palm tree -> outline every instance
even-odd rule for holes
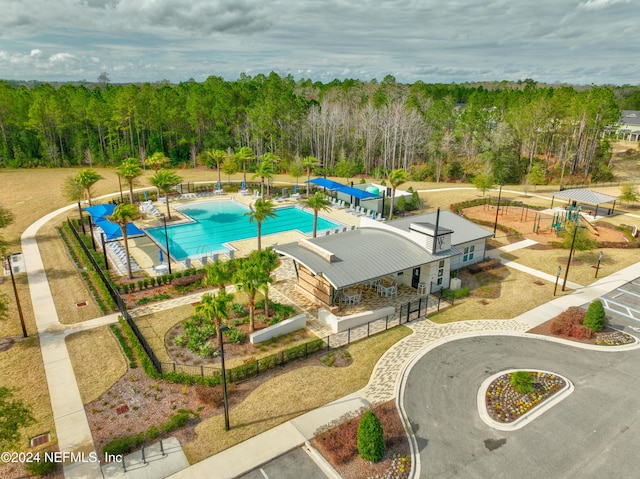
[[[155,152],[149,157],[144,161],[145,165],[151,166],[154,170],[157,173],[161,167],[163,167],[170,160],[161,152]]]
[[[265,178],[270,179],[273,175],[273,170],[271,161],[262,160],[258,165],[258,167],[255,173],[252,178],[261,177],[261,198],[264,199],[264,188]]]
[[[390,172],[387,180],[392,189],[391,202],[390,207],[389,220],[392,220],[393,216],[393,212],[395,201],[395,194],[397,187],[407,181],[408,175],[406,171],[402,169],[397,169]]]
[[[217,337],[218,347],[220,347],[222,340],[222,330],[221,325],[228,320],[229,314],[229,304],[233,299],[233,295],[226,293],[226,291],[222,290],[216,294],[212,295],[208,293],[202,296],[199,304],[195,308],[195,312],[203,317],[208,322],[215,325]]]
[[[268,247],[263,250],[254,250],[249,257],[249,261],[254,261],[257,265],[265,271],[270,278],[272,273],[279,265],[279,257],[272,247]],[[263,285],[264,303],[264,314],[267,319],[269,316],[269,301],[268,297],[269,291],[269,284],[273,281],[269,281]]]
[[[313,238],[315,238],[317,234],[317,223],[319,211],[330,211],[330,207],[331,203],[329,199],[321,192],[316,192],[313,196],[309,197],[303,202],[304,206],[309,208],[314,211],[313,233]]]
[[[309,195],[309,183],[312,170],[318,163],[318,159],[312,156],[307,156],[302,160],[302,164],[305,169],[306,167],[307,175],[307,198]]]
[[[215,149],[213,150],[207,150],[205,153],[205,164],[208,168],[212,168],[215,164],[217,168],[218,178],[218,184],[221,188],[221,167],[227,156],[227,152],[225,150]]]
[[[250,317],[249,327],[252,333],[255,329],[255,298],[257,293],[262,289],[264,289],[264,285],[272,281],[270,277],[262,267],[254,261],[245,260],[240,263],[234,275],[233,280],[238,290],[247,294]]]
[[[95,183],[103,178],[99,173],[92,169],[84,169],[79,171],[73,180],[77,184],[82,188],[83,192],[84,199],[88,201],[89,206],[91,206],[91,189]]]
[[[205,276],[202,283],[207,286],[219,287],[221,291],[226,291],[226,285],[230,283],[232,278],[235,267],[235,260],[230,260],[226,261],[216,260],[214,263],[205,265]]]
[[[117,169],[117,173],[128,182],[129,187],[130,203],[133,203],[133,185],[134,179],[142,175],[143,172],[138,159],[136,158],[126,158]]]
[[[262,222],[269,218],[272,218],[277,216],[274,210],[274,205],[272,201],[261,198],[256,200],[256,202],[250,205],[250,211],[245,213],[244,216],[249,216],[251,224],[255,221],[257,224],[257,232],[258,250],[261,250],[261,226]]]
[[[173,170],[168,170],[162,169],[149,179],[152,185],[158,188],[158,190],[165,194],[166,198],[167,218],[171,219],[168,193],[177,185],[182,182],[182,178]]]
[[[128,237],[126,227],[130,223],[135,219],[139,217],[139,211],[138,207],[132,204],[119,204],[114,210],[112,215],[107,218],[108,220],[118,224],[121,228],[123,239],[126,255],[126,263],[128,276],[129,280],[133,278],[131,267],[131,264],[129,252]]]
[[[237,159],[242,163],[243,173],[243,180],[246,186],[247,183],[246,172],[246,163],[251,160],[255,159],[255,155],[252,149],[248,147],[241,147],[236,154]]]

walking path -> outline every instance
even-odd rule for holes
[[[640,263],[598,280],[587,288],[571,283],[572,288],[578,288],[573,294],[561,297],[511,320],[493,320],[469,321],[438,325],[426,320],[416,321],[409,326],[415,332],[386,352],[375,367],[369,382],[363,390],[297,418],[179,472],[171,477],[200,478],[211,477],[211,471],[216,470],[216,477],[231,477],[257,466],[298,446],[311,437],[316,429],[349,411],[354,411],[367,403],[383,401],[396,397],[399,382],[407,365],[418,355],[441,342],[469,335],[488,334],[523,334],[528,329],[549,319],[570,306],[579,306],[608,292],[640,276]],[[37,232],[43,225],[62,212],[72,209],[76,205],[69,205],[45,216],[26,229],[21,238],[30,291],[50,398],[60,452],[91,453],[95,448],[65,341],[68,334],[116,322],[116,314],[73,325],[62,325],[59,321],[36,239]],[[77,462],[65,465],[64,472],[67,478],[102,478],[100,463]],[[172,307],[197,301],[199,294],[160,305],[147,306],[134,311],[136,315],[148,314],[160,308]],[[526,272],[548,280],[549,275],[527,268]],[[290,301],[289,294],[298,302],[298,294],[293,290],[280,295]],[[518,247],[527,247],[527,242],[521,242]],[[509,245],[507,251],[512,251],[516,247]],[[514,263],[509,263],[509,267],[516,267]]]

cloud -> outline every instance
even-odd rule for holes
[[[534,2],[455,0],[447,2],[432,0],[361,0],[357,2],[342,0],[113,0],[29,0],[29,7],[16,0],[1,0],[0,35],[4,55],[14,63],[10,69],[6,60],[0,61],[0,78],[30,78],[44,74],[73,80],[72,72],[81,69],[87,78],[96,78],[102,70],[112,73],[112,81],[201,80],[212,74],[235,80],[241,72],[305,75],[324,81],[349,76],[367,80],[391,74],[401,81],[472,81],[478,79],[518,79],[522,75],[542,81],[590,82],[588,74],[612,81],[623,56],[633,57],[632,46],[640,43],[640,30],[635,26],[636,6],[625,0],[541,0]],[[633,64],[629,70],[639,72],[640,66]],[[625,69],[624,81],[633,74]]]
[[[616,4],[622,3],[626,4],[630,3],[630,0],[587,0],[580,3],[578,7],[588,10],[598,10],[610,7]]]

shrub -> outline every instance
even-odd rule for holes
[[[357,442],[358,454],[364,459],[373,462],[377,462],[381,460],[384,455],[385,450],[384,433],[380,422],[375,414],[371,411],[365,412],[360,421],[357,432]]]
[[[533,391],[534,378],[531,372],[525,371],[517,371],[512,373],[510,377],[510,385],[518,392],[522,394],[528,394]]]
[[[30,462],[25,463],[24,467],[26,471],[33,475],[40,476],[44,476],[53,474],[58,468],[58,463],[51,461],[49,457],[45,454],[41,454],[41,461],[40,458],[36,461]]]
[[[117,455],[126,454],[130,452],[134,449],[142,445],[144,438],[140,432],[139,434],[129,435],[116,438],[108,442],[102,449],[103,455],[109,454],[110,455]]]
[[[200,281],[204,278],[204,274],[191,274],[193,275],[183,276],[179,278],[174,278],[171,283],[173,287],[183,287],[192,285],[199,281]]]
[[[236,344],[240,344],[245,338],[247,334],[243,331],[232,327],[228,327],[230,328],[222,332],[229,343]]]
[[[583,309],[576,307],[571,307],[556,317],[552,323],[550,328],[550,332],[555,335],[571,337],[578,339],[588,339],[592,337],[593,331],[585,327],[583,323],[585,316],[585,312]]]
[[[604,328],[605,324],[605,311],[602,303],[600,300],[596,300],[589,305],[588,309],[584,318],[583,325],[590,330],[594,332],[599,332]]]

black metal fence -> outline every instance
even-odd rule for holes
[[[277,367],[283,367],[290,362],[301,359],[306,359],[321,352],[345,346],[389,329],[427,316],[430,311],[440,311],[441,301],[454,302],[449,300],[440,291],[440,296],[429,295],[403,304],[392,314],[323,338],[308,342],[244,364],[227,370],[227,382],[238,382],[261,374]],[[204,377],[221,377],[220,368],[214,366],[196,365],[188,365],[171,362],[161,362],[129,314],[125,302],[114,288],[111,282],[105,275],[80,237],[72,222],[68,220],[69,226],[92,265],[98,275],[116,304],[121,314],[133,331],[152,363],[157,372],[161,374],[176,373]]]
[[[68,219],[68,224],[78,243],[91,263],[95,271],[98,275],[112,298],[116,304],[121,314],[131,328],[147,354],[155,368],[160,373],[161,371],[161,365],[159,360],[128,312],[125,302],[114,288],[110,280],[104,274],[102,270],[94,258],[77,231],[72,222]]]

